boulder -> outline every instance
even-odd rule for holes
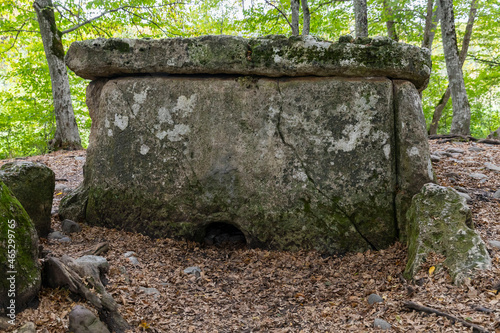
[[[66,62],[69,68],[81,77],[92,80],[120,76],[130,76],[140,74],[226,74],[249,75],[272,77],[323,76],[364,77],[383,76],[411,81],[419,89],[423,89],[427,84],[431,68],[430,50],[396,42],[388,38],[380,37],[336,43],[322,40],[312,36],[298,36],[288,38],[284,36],[270,36],[247,39],[241,37],[216,35],[191,38],[146,39],[133,39],[121,38],[85,40],[72,43],[66,55]]]
[[[0,180],[0,250],[0,294],[0,312],[11,314],[13,310],[20,311],[27,306],[28,303],[36,297],[41,285],[41,269],[38,260],[38,238],[36,230],[30,218],[22,206],[7,186]]]
[[[78,223],[68,219],[66,219],[61,222],[61,227],[63,232],[67,234],[76,233],[77,233],[81,231],[81,227]]]
[[[490,139],[500,140],[500,126],[497,130],[490,132],[490,133],[487,138]]]
[[[76,305],[71,311],[69,315],[69,331],[73,333],[109,333],[109,331],[105,324],[99,320],[95,314],[85,307],[80,305]]]
[[[0,179],[9,187],[31,218],[40,237],[46,237],[50,231],[51,223],[51,212],[55,183],[55,175],[53,171],[43,164],[34,162],[19,161],[4,164],[0,169]]]
[[[406,278],[411,278],[416,274],[430,252],[445,255],[444,266],[448,268],[450,275],[456,284],[460,283],[467,277],[472,275],[475,269],[486,269],[490,267],[491,261],[485,245],[478,234],[473,229],[470,209],[466,203],[466,199],[459,195],[454,189],[433,184],[425,184],[420,193],[414,196],[411,206],[407,214],[409,225],[409,235],[408,261],[404,274]]]

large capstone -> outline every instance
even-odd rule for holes
[[[41,285],[41,269],[38,260],[38,237],[34,226],[30,218],[19,202],[7,186],[0,180],[0,293],[0,316],[11,315],[15,311],[20,311],[27,306],[30,301],[34,299],[37,295]]]
[[[0,178],[11,190],[22,205],[32,220],[40,237],[46,237],[50,231],[51,225],[51,211],[53,199],[55,183],[55,174],[50,168],[41,163],[22,161],[17,161],[4,164],[0,169]]]
[[[93,121],[82,187],[63,201],[59,214],[64,218],[141,232],[154,236],[181,236],[203,240],[210,225],[219,223],[233,226],[244,234],[244,238],[250,245],[284,249],[314,249],[329,253],[385,248],[398,238],[399,231],[397,216],[404,215],[409,205],[397,208],[396,197],[399,178],[409,184],[398,200],[406,203],[420,190],[419,181],[432,182],[432,170],[428,169],[429,152],[427,146],[414,143],[426,135],[416,84],[421,88],[429,73],[424,74],[424,64],[430,65],[427,54],[419,49],[376,38],[366,45],[351,43],[329,43],[307,38],[287,38],[250,39],[212,36],[196,39],[151,40],[96,40],[73,44],[68,54],[68,64],[80,75],[91,78],[111,76],[93,81],[87,89],[87,104]],[[409,58],[374,61],[372,52],[384,49],[398,50]],[[416,127],[402,132],[394,121],[409,115]],[[342,54],[342,63],[320,60],[320,54],[331,52]],[[95,50],[104,61],[103,65],[87,63]],[[397,63],[409,65],[413,64],[400,76],[393,71]],[[237,42],[245,47],[244,57],[236,57]],[[425,60],[419,65],[411,59],[417,54]],[[347,64],[347,53],[358,55]],[[393,82],[394,76],[410,80]],[[265,45],[268,51],[266,61],[262,52]],[[411,155],[399,154],[400,146]],[[130,76],[150,71],[151,75]],[[323,77],[304,76],[315,73]],[[257,74],[271,77],[244,75]]]
[[[446,258],[444,264],[448,269],[452,278],[457,284],[473,274],[475,269],[485,269],[491,266],[491,260],[485,245],[481,238],[473,229],[470,207],[466,205],[466,199],[458,194],[454,189],[429,183],[424,185],[420,193],[414,196],[411,206],[407,213],[409,248],[407,267],[404,274],[407,278],[411,278],[415,275],[430,252],[444,255]]]

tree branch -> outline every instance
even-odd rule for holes
[[[127,6],[122,6],[117,8],[106,11],[96,16],[76,25],[68,29],[61,32],[62,34],[66,34],[76,30],[83,26],[88,24],[108,14],[116,12],[121,10],[129,12],[125,9],[143,9],[147,7],[132,6],[126,5]],[[185,4],[182,2],[175,2],[167,4],[149,7],[146,8],[159,8],[167,6],[170,6],[178,4]]]
[[[474,55],[467,55],[467,57],[472,59],[476,61],[486,63],[495,66],[500,66],[500,62],[490,60],[482,59]]]
[[[279,8],[271,2],[269,0],[265,0],[266,4],[268,4],[272,6],[274,8],[283,16],[290,27],[291,28],[293,29],[293,27],[291,23],[288,19],[287,17],[280,8]]]

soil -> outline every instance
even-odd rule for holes
[[[109,243],[109,251],[104,254],[111,266],[106,287],[119,304],[121,313],[136,332],[375,332],[374,319],[379,318],[391,323],[393,332],[470,332],[472,329],[443,317],[409,310],[403,306],[405,301],[412,301],[446,313],[470,323],[478,325],[491,332],[500,332],[500,295],[495,288],[500,279],[500,249],[492,247],[487,241],[500,240],[500,200],[492,197],[500,187],[500,173],[484,168],[487,162],[500,166],[500,146],[475,143],[444,143],[429,141],[432,152],[458,148],[464,150],[462,154],[441,157],[441,161],[432,163],[439,184],[454,187],[469,194],[475,227],[486,243],[492,258],[492,270],[479,272],[460,286],[453,285],[445,269],[435,269],[444,258],[431,255],[414,281],[407,281],[401,276],[406,264],[406,246],[398,243],[385,250],[349,254],[341,256],[325,256],[315,252],[283,252],[254,249],[226,244],[197,243],[171,239],[151,239],[142,235],[118,230],[86,225],[80,233],[72,234],[70,244],[42,239],[41,243],[50,256],[58,257],[66,254],[76,258],[103,241]],[[67,332],[68,314],[76,304],[87,305],[65,290],[43,288],[40,293],[38,306],[24,311],[17,316],[15,326],[9,332],[29,321],[35,322],[38,332]],[[57,182],[74,189],[82,180],[85,151],[71,151],[31,157],[25,159],[44,163],[55,171]],[[374,292],[383,298],[383,302],[370,305],[366,299]],[[134,265],[123,255],[128,251],[134,251],[140,265]],[[185,274],[184,269],[193,266],[200,267],[201,274]],[[141,287],[156,288],[160,294],[146,294]],[[56,211],[63,192],[55,193],[54,211]],[[53,218],[53,230],[61,230],[57,214]],[[481,173],[487,176],[484,180],[471,177],[472,173]]]

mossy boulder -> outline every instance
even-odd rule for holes
[[[11,190],[27,212],[34,224],[39,237],[46,237],[50,231],[51,225],[51,211],[53,199],[55,183],[55,173],[49,168],[41,163],[22,161],[17,161],[4,164],[0,169],[0,178]]]
[[[30,218],[19,202],[7,186],[0,180],[0,311],[8,314],[11,313],[11,309],[7,309],[11,304],[11,300],[15,300],[15,310],[20,311],[37,295],[41,285],[41,269],[38,260],[38,239],[36,230]],[[12,287],[15,288],[15,296],[13,298]]]
[[[71,44],[66,56],[66,64],[78,75],[87,79],[94,79],[143,74],[217,74],[251,75],[273,77],[323,76],[363,77],[382,76],[411,81],[419,90],[423,90],[427,84],[431,68],[430,51],[418,47],[396,42],[388,38],[380,37],[353,40],[349,42],[332,42],[319,39],[312,36],[300,36],[288,37],[277,35],[246,39],[241,37],[216,35],[191,38],[147,39],[98,39],[75,42]]]
[[[408,261],[404,274],[406,278],[412,278],[417,272],[429,253],[433,252],[445,256],[444,266],[448,268],[449,273],[455,283],[459,284],[467,277],[472,275],[475,269],[486,269],[490,267],[491,261],[485,245],[481,238],[473,229],[470,208],[466,205],[466,200],[453,189],[430,183],[424,185],[420,193],[414,196],[411,206],[407,214],[409,225],[409,238]]]

